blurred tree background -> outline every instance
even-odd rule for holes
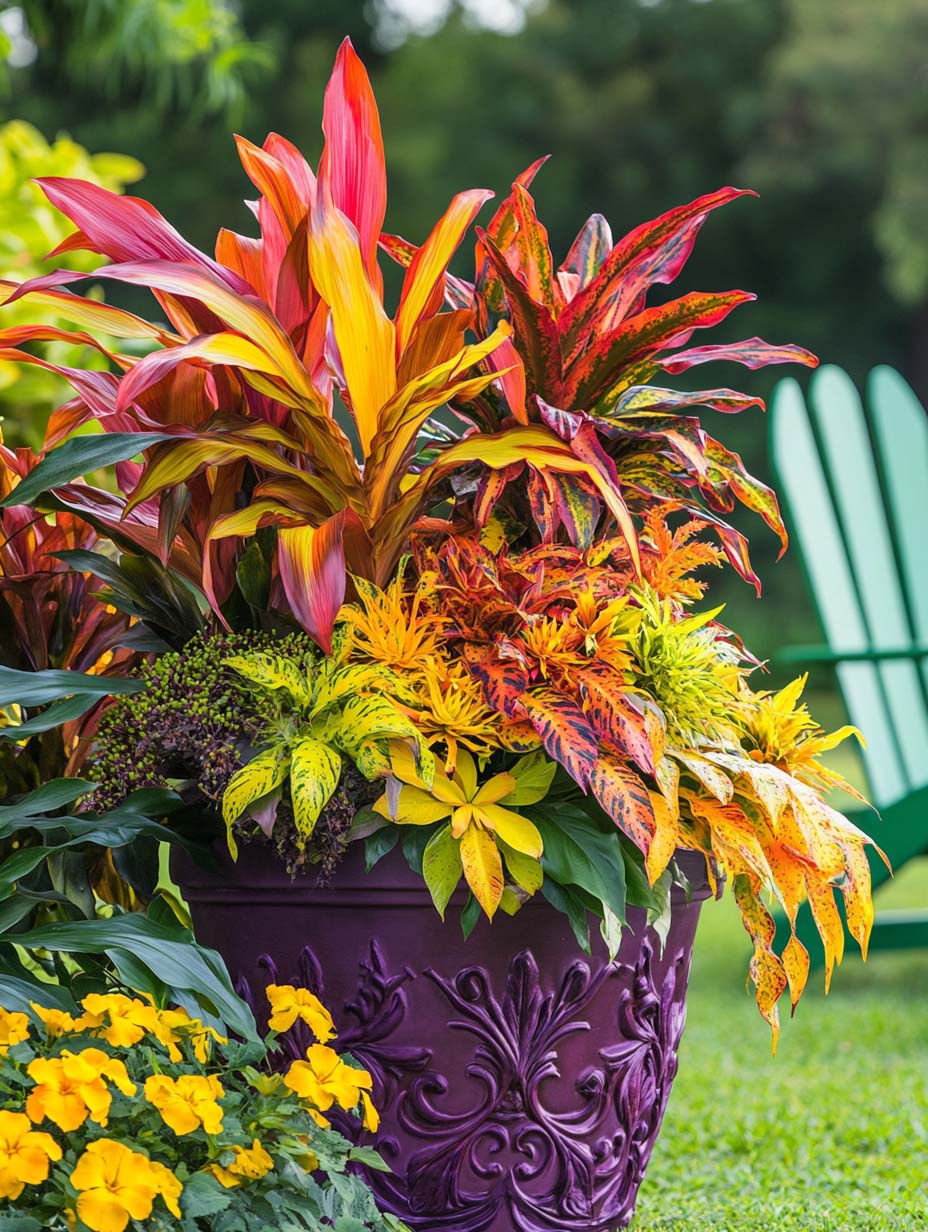
[[[50,141],[64,133],[94,154],[114,150],[139,160],[147,170],[141,189],[191,240],[208,249],[220,225],[248,230],[247,185],[231,144],[233,128],[260,143],[269,130],[284,132],[315,161],[319,151],[322,89],[340,39],[348,33],[369,67],[380,102],[390,170],[389,227],[419,241],[455,190],[475,185],[505,191],[515,174],[541,154],[553,155],[533,189],[557,252],[562,253],[589,212],[604,212],[616,233],[726,182],[756,187],[760,199],[739,201],[709,221],[684,279],[690,289],[750,288],[760,301],[741,311],[728,336],[800,342],[860,378],[878,361],[898,365],[928,401],[928,82],[923,53],[928,35],[928,5],[919,0],[657,0],[256,0],[0,0],[0,88],[5,116],[30,122]],[[758,609],[738,582],[719,582],[718,595],[732,604],[728,616],[762,655],[787,640],[815,640],[814,621],[795,560],[773,568],[776,544],[750,515],[742,519],[770,600]],[[714,426],[759,475],[768,479],[763,419],[752,413]],[[732,374],[722,368],[698,374],[699,382],[728,384]],[[756,373],[756,392],[769,394],[777,372]]]

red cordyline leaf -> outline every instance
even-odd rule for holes
[[[576,280],[576,291],[581,290],[589,285],[598,272],[613,246],[612,234],[607,220],[599,213],[591,215],[575,239],[560,269],[559,273],[572,275]]]
[[[676,375],[702,363],[721,361],[736,362],[755,370],[767,365],[785,363],[799,363],[812,368],[818,365],[819,359],[806,349],[793,344],[779,346],[766,343],[757,337],[735,343],[709,345],[677,353],[658,360],[658,366],[672,375]]]
[[[304,526],[281,528],[278,532],[278,565],[282,584],[292,611],[301,625],[328,655],[332,650],[332,636],[337,615],[344,601],[347,584],[345,541],[347,535],[362,535],[366,533],[356,513],[346,508],[316,527]]]
[[[565,339],[565,359],[569,357],[594,330],[600,332],[614,328],[634,310],[652,283],[671,283],[681,271],[689,257],[701,226],[710,211],[740,196],[757,194],[747,190],[726,187],[667,212],[656,219],[640,225],[618,242],[604,259],[596,275],[565,309],[560,323]]]
[[[573,363],[565,375],[562,405],[572,408],[585,408],[593,405],[614,381],[622,369],[639,360],[652,358],[666,348],[685,342],[694,330],[718,325],[735,307],[755,299],[754,294],[735,290],[721,293],[690,293],[670,302],[640,312],[603,336],[595,338]]]
[[[505,257],[486,231],[478,227],[477,233],[492,267],[495,271],[503,288],[514,330],[513,342],[524,362],[527,377],[532,390],[541,393],[551,402],[559,405],[562,374],[558,330],[554,317],[548,307],[535,301],[520,278],[512,272]]]

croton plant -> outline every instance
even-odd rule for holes
[[[738,500],[787,541],[774,494],[700,424],[699,407],[738,413],[763,402],[727,388],[675,390],[666,381],[708,362],[816,364],[807,350],[758,340],[691,346],[695,331],[716,325],[753,296],[740,290],[652,295],[679,278],[708,214],[747,193],[728,186],[645,223],[614,243],[607,220],[594,213],[557,266],[530,190],[543,159],[528,168],[475,235],[471,281],[448,270],[492,193],[460,192],[419,247],[384,230],[386,175],[378,112],[364,68],[346,41],[325,93],[323,154],[315,171],[283,136],[237,146],[256,191],[257,238],[222,229],[211,257],[188,243],[149,203],[79,180],[43,179],[44,193],[78,228],[56,251],[88,250],[109,259],[91,278],[150,289],[159,307],[153,321],[66,289],[87,274],[65,270],[21,284],[8,295],[69,320],[75,328],[15,325],[0,332],[0,357],[47,365],[26,344],[51,338],[97,347],[106,370],[57,368],[75,394],[52,414],[42,455],[5,452],[1,594],[24,651],[4,676],[8,765],[22,763],[39,738],[57,773],[91,769],[84,811],[116,810],[143,789],[173,788],[247,860],[250,842],[272,843],[294,872],[329,877],[349,841],[366,841],[369,864],[399,842],[443,915],[463,877],[467,890],[463,927],[542,894],[567,914],[582,945],[596,916],[613,947],[630,901],[665,914],[678,848],[702,853],[712,883],[727,879],[755,947],[750,969],[760,1010],[777,1033],[779,998],[788,989],[794,1007],[806,982],[810,958],[795,933],[779,945],[768,902],[778,899],[791,923],[807,897],[826,948],[826,983],[842,954],[841,892],[849,929],[865,952],[872,918],[865,836],[823,799],[842,782],[819,758],[852,731],[824,734],[800,701],[802,680],[777,693],[750,686],[758,664],[703,601],[702,569],[728,562],[757,589],[745,538],[724,519]],[[395,312],[385,306],[382,259],[404,270]]]

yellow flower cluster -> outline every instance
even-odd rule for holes
[[[70,1138],[63,1144],[73,1151],[63,1167],[72,1188],[61,1214],[73,1228],[77,1220],[93,1232],[119,1232],[152,1216],[158,1198],[175,1218],[180,1219],[183,1182],[168,1166],[114,1137],[76,1137],[84,1125],[108,1126],[116,1092],[129,1099],[141,1098],[177,1139],[198,1133],[205,1153],[199,1168],[227,1190],[257,1182],[275,1170],[275,1157],[257,1135],[245,1142],[223,1142],[226,1088],[214,1072],[188,1072],[197,1064],[207,1066],[212,1042],[227,1042],[213,1030],[181,1009],[162,1010],[142,999],[120,993],[92,994],[82,999],[80,1015],[32,1003],[37,1029],[28,1014],[0,1009],[0,1058],[22,1076],[11,1089],[28,1080],[22,1109],[0,1108],[0,1199],[16,1203],[27,1187],[43,1186],[64,1157],[63,1146],[41,1127],[46,1121]],[[370,1097],[372,1075],[347,1063],[326,1043],[337,1034],[330,1013],[312,992],[289,985],[271,985],[267,990],[271,1032],[289,1031],[298,1021],[306,1024],[317,1040],[284,1076],[246,1069],[241,1075],[222,1071],[228,1083],[261,1099],[293,1092],[302,1103],[301,1115],[328,1127],[324,1113],[336,1105],[349,1113],[359,1110],[365,1128],[376,1131],[379,1119]],[[310,1172],[319,1166],[305,1118],[291,1139],[290,1160]],[[139,1073],[139,1060],[158,1054],[136,1049],[145,1044],[159,1044],[168,1054],[150,1074]],[[148,1147],[159,1141],[149,1127],[143,1139]],[[167,1159],[187,1159],[173,1152],[167,1139]],[[249,1132],[269,1122],[256,1120],[245,1128]],[[11,1048],[28,1043],[29,1047],[10,1056]],[[177,1061],[185,1068],[169,1072]]]
[[[306,1102],[314,1118],[321,1127],[328,1127],[330,1123],[323,1114],[336,1104],[347,1112],[361,1106],[363,1127],[374,1133],[379,1125],[379,1116],[369,1094],[374,1083],[369,1072],[348,1065],[326,1042],[336,1035],[332,1017],[315,995],[307,990],[288,985],[270,985],[266,990],[271,1009],[269,1027],[274,1031],[287,1031],[299,1020],[303,1021],[316,1037],[317,1043],[309,1047],[305,1060],[293,1062],[283,1080],[286,1086]]]

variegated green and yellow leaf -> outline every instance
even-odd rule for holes
[[[299,845],[303,845],[312,834],[322,810],[331,798],[338,784],[342,767],[342,760],[338,752],[322,741],[306,736],[293,743],[290,773],[290,790]]]

